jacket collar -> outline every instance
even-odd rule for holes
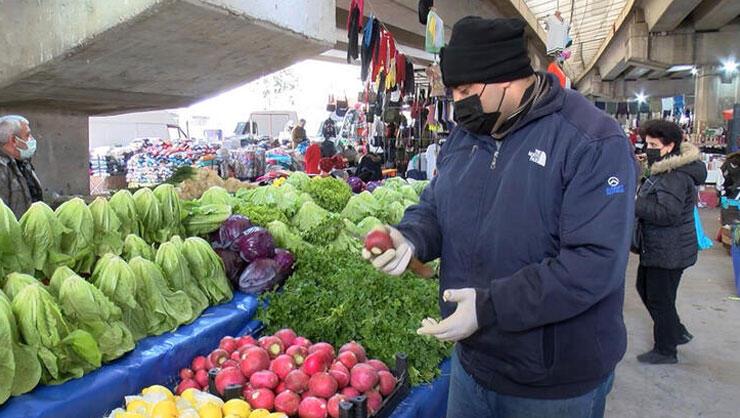
[[[700,151],[697,147],[690,143],[686,142],[681,142],[680,151],[679,155],[672,156],[653,164],[651,168],[651,174],[653,175],[670,172],[674,170],[692,163],[701,159]]]

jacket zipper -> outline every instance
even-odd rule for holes
[[[493,156],[490,166],[490,168],[492,171],[496,169],[497,161],[499,156],[499,152],[502,146],[502,144],[500,140],[496,140],[495,143],[496,149]]]

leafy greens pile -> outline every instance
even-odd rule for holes
[[[422,318],[438,316],[438,283],[407,273],[400,277],[391,277],[377,271],[369,263],[350,253],[327,251],[315,248],[308,248],[298,254],[296,270],[280,292],[266,293],[263,298],[269,299],[269,306],[261,310],[257,316],[266,323],[268,334],[286,326],[315,341],[325,341],[338,346],[349,340],[356,340],[366,347],[369,353],[387,363],[392,364],[395,354],[402,351],[408,354],[412,384],[432,381],[439,373],[438,364],[450,354],[451,345],[415,334]]]

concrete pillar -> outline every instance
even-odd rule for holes
[[[70,111],[51,109],[29,108],[6,108],[0,107],[0,115],[11,114],[18,114],[29,120],[33,136],[38,140],[38,146],[36,154],[32,160],[44,190],[46,200],[53,199],[54,195],[70,195],[74,194],[85,195],[89,194],[89,127],[87,114]]]
[[[721,114],[722,110],[732,108],[733,104],[740,102],[740,78],[736,74],[731,83],[722,83],[717,68],[707,66],[699,69],[699,72],[696,78],[695,97],[695,122],[696,132],[699,133],[706,128],[721,127],[724,123]]]

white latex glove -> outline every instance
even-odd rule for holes
[[[466,288],[462,289],[449,289],[444,292],[443,297],[443,301],[457,303],[457,308],[450,316],[440,322],[430,318],[422,320],[422,327],[417,330],[417,334],[432,336],[442,341],[458,341],[468,337],[478,330],[479,327],[477,318],[476,303],[476,291],[472,288]]]
[[[386,231],[392,239],[394,248],[386,251],[380,255],[376,256],[363,247],[362,252],[363,258],[371,262],[375,268],[393,276],[399,276],[405,272],[411,260],[414,251],[413,246],[399,231],[394,228],[389,226],[385,226]]]

